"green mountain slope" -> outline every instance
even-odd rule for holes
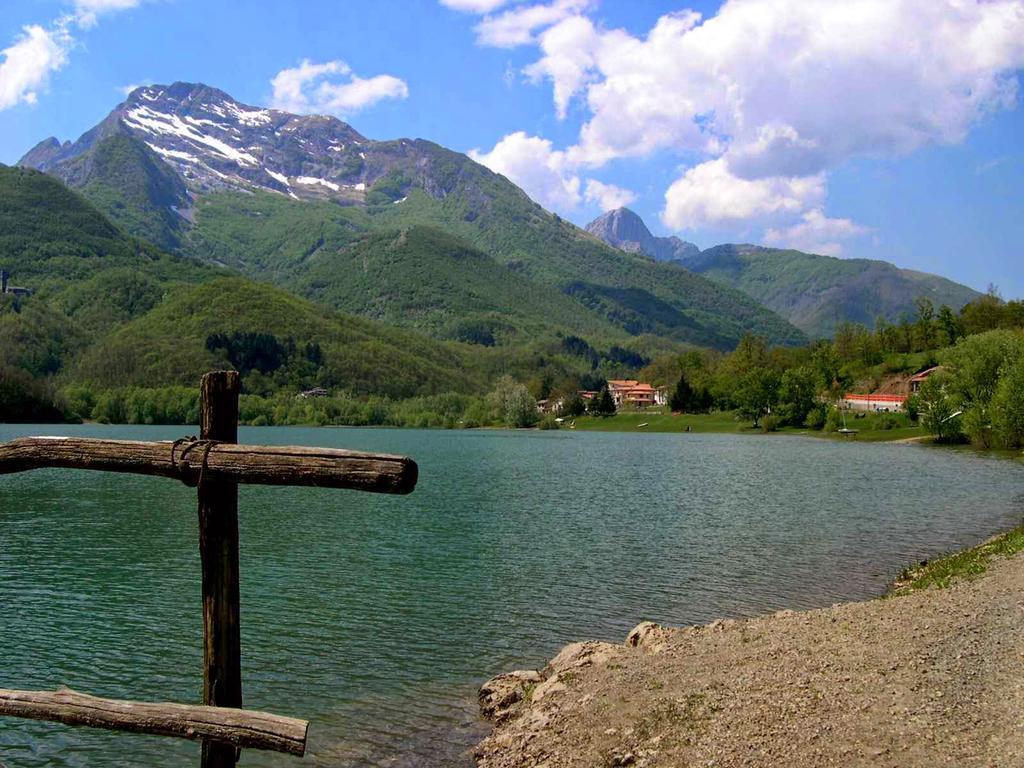
[[[407,229],[372,232],[350,246],[337,251],[321,248],[309,256],[298,276],[297,287],[302,294],[328,305],[393,324],[419,328],[437,336],[489,344],[516,341],[519,335],[534,337],[556,330],[569,334],[625,340],[626,335],[612,324],[582,310],[572,298],[551,287],[534,283],[457,237],[432,227],[415,225]]]
[[[186,257],[170,255],[140,240],[127,236],[90,203],[50,176],[29,169],[0,167],[0,267],[12,274],[12,282],[35,290],[32,305],[43,304],[75,321],[77,332],[96,333],[151,309],[168,286],[181,282],[197,282],[215,276],[219,271]]]
[[[194,384],[205,371],[230,366],[240,368],[254,388],[252,377],[291,380],[298,386],[316,385],[363,394],[373,393],[401,397],[450,391],[471,391],[484,388],[479,376],[468,371],[462,349],[373,322],[328,311],[277,288],[239,278],[222,278],[177,292],[152,311],[116,330],[87,350],[75,368],[74,378],[100,386]]]
[[[925,296],[937,306],[945,304],[956,310],[981,295],[972,289],[938,276],[898,268],[886,262],[862,259],[842,259],[790,250],[779,250],[746,245],[724,245],[708,249],[684,262],[690,269],[725,285],[739,289],[778,313],[813,337],[828,337],[833,335],[838,325],[844,322],[857,322],[872,328],[879,316],[895,322],[902,315],[913,315],[917,298]]]
[[[187,221],[181,213],[189,207],[189,198],[184,181],[142,141],[123,133],[116,133],[97,142],[91,149],[56,167],[55,172],[67,185],[83,194],[104,213],[131,235],[144,239],[164,249],[172,250],[180,247],[182,233],[187,227]]]
[[[589,309],[632,334],[653,333],[680,341],[731,349],[748,330],[769,339],[772,344],[796,344],[804,340],[802,332],[738,291],[725,289],[672,263],[659,263],[647,256],[619,251],[540,207],[509,181],[462,156],[432,145],[432,151],[448,154],[452,166],[460,166],[459,183],[441,199],[413,188],[402,202],[368,209],[377,226],[408,226],[415,223],[436,226],[460,236],[535,282],[554,287],[572,296]]]
[[[412,182],[394,185],[392,178],[369,189],[367,198],[381,201],[363,208],[326,201],[295,201],[278,194],[223,192],[200,196],[185,251],[234,268],[255,279],[269,279],[338,308],[417,326],[443,336],[454,326],[475,324],[481,312],[502,312],[506,317],[505,337],[569,331],[609,340],[647,334],[676,341],[731,349],[748,330],[779,344],[796,344],[805,339],[800,331],[745,295],[695,275],[677,265],[615,250],[537,205],[511,183],[461,155],[430,145],[430,151],[442,153],[447,164],[435,162],[433,167],[446,169],[443,198],[433,197]],[[408,283],[415,272],[427,278],[436,289],[454,291],[453,297],[435,296],[427,320],[422,317],[428,283],[416,290],[394,291],[396,281]],[[394,232],[417,230],[414,242],[396,251]],[[452,259],[451,254],[470,248],[494,261]],[[364,276],[354,281],[353,258],[358,254]],[[387,275],[385,265],[404,270],[406,275]],[[427,236],[428,229],[449,234]],[[380,281],[368,278],[374,270]]]
[[[800,343],[804,334],[745,295],[696,276],[674,264],[659,264],[640,254],[624,254],[544,210],[508,180],[460,154],[423,140],[372,141],[333,117],[296,115],[241,104],[222,91],[194,82],[138,88],[101,123],[74,142],[43,141],[21,160],[62,178],[86,194],[130,231],[182,252],[238,268],[249,277],[295,287],[312,261],[323,262],[362,234],[375,231],[406,231],[417,224],[436,228],[461,239],[507,269],[489,273],[509,284],[486,287],[480,274],[461,273],[473,310],[508,313],[513,283],[505,277],[510,269],[534,287],[529,304],[515,307],[507,322],[518,339],[534,335],[539,327],[531,322],[553,308],[559,316],[571,305],[582,326],[620,336],[653,334],[672,341],[730,348],[749,330],[776,344]],[[332,300],[378,317],[422,316],[422,297],[405,306],[406,293],[377,293],[356,303],[352,295],[335,295]],[[451,322],[475,324],[477,316],[443,318],[446,309],[460,310],[452,301],[423,322],[434,333],[444,333]],[[375,263],[395,257],[386,237],[363,244],[363,256]],[[336,259],[337,275],[318,265],[316,281],[324,286],[347,280],[345,259]],[[445,245],[438,254],[419,253],[437,263],[442,274],[451,274],[450,252]],[[558,320],[542,329],[549,337],[561,333],[565,324]],[[177,211],[184,209],[194,225],[186,227]],[[377,257],[368,253],[375,243],[385,250]],[[560,292],[570,303],[555,299],[551,292]]]

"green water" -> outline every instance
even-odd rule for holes
[[[906,563],[971,543],[1024,518],[1024,469],[1017,463],[911,445],[866,445],[786,437],[243,428],[243,442],[321,445],[406,453],[421,464],[419,489],[407,498],[313,489],[243,487],[240,492],[243,658],[246,706],[311,719],[311,746],[305,765],[464,766],[468,749],[485,731],[476,714],[475,688],[493,673],[542,664],[568,641],[596,638],[621,642],[629,628],[644,619],[681,625],[872,596]],[[199,571],[194,490],[163,479],[49,470],[0,478],[0,688],[52,689],[62,685],[98,695],[156,700],[197,701],[200,685]],[[8,766],[197,765],[195,744],[0,718],[0,762]],[[55,433],[162,440],[182,436],[184,429],[155,427],[0,427],[0,438]],[[297,759],[248,751],[241,765],[298,765]]]

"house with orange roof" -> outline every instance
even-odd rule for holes
[[[667,401],[667,391],[663,388],[655,388],[651,384],[634,380],[608,380],[609,392],[618,410],[624,406],[642,408],[658,405],[664,405]]]

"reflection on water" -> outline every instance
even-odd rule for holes
[[[245,706],[311,719],[310,765],[434,766],[467,764],[467,750],[485,731],[477,719],[475,692],[480,682],[499,671],[542,664],[568,641],[593,638],[620,641],[639,620],[686,624],[872,596],[906,563],[975,541],[1024,517],[1020,466],[1015,463],[909,445],[867,445],[785,437],[478,432],[266,428],[241,430],[245,442],[333,446],[406,453],[420,462],[420,488],[407,498],[313,489],[242,487],[240,495]],[[0,687],[50,689],[63,685],[102,696],[197,702],[201,683],[199,575],[194,491],[164,479],[50,470],[0,478]],[[0,762],[16,766],[177,765],[196,760],[197,747],[189,743],[7,719],[0,723]],[[184,427],[0,427],[0,439],[43,432],[160,440],[179,437]],[[242,765],[287,766],[296,759],[248,751]]]

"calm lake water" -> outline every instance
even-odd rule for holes
[[[680,625],[874,596],[907,563],[974,542],[1024,519],[1024,467],[1013,462],[911,445],[869,445],[789,437],[253,428],[240,430],[243,442],[335,446],[410,454],[421,465],[419,490],[407,498],[315,489],[242,487],[240,495],[244,697],[246,706],[311,719],[311,749],[303,764],[353,766],[465,766],[468,748],[486,732],[476,716],[477,685],[498,672],[541,665],[565,643],[580,639],[621,640],[642,619]],[[165,479],[48,470],[0,478],[0,688],[52,689],[64,685],[99,696],[197,702],[201,684],[201,629],[195,491]],[[198,746],[187,742],[4,719],[0,721],[0,764],[23,766],[196,765]],[[0,440],[31,433],[170,440],[188,431],[180,427],[0,427]],[[247,751],[241,765],[284,766],[301,763],[294,758]]]

